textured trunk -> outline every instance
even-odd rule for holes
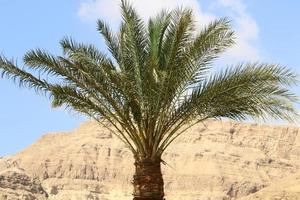
[[[164,200],[164,185],[161,170],[161,163],[160,161],[156,161],[154,162],[150,160],[144,159],[145,160],[137,161],[136,160],[135,164],[136,169],[135,174],[133,178],[134,194],[133,192],[134,199],[132,200]]]

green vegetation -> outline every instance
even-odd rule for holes
[[[97,50],[95,46],[78,43],[69,38],[62,39],[60,43],[64,53],[60,56],[55,56],[41,49],[29,51],[24,57],[24,68],[19,68],[14,61],[0,56],[0,70],[2,77],[6,77],[15,81],[20,85],[33,89],[48,96],[55,107],[65,106],[91,117],[112,131],[132,152],[135,159],[136,171],[133,182],[135,200],[162,200],[164,196],[163,181],[160,166],[162,162],[161,157],[166,148],[179,136],[193,125],[209,118],[229,118],[241,120],[251,117],[265,119],[269,117],[277,119],[293,120],[297,116],[293,104],[297,101],[296,97],[288,88],[296,83],[296,75],[281,65],[262,63],[247,63],[234,67],[230,67],[215,74],[210,73],[213,61],[228,48],[234,44],[234,33],[231,28],[229,21],[225,18],[214,21],[200,31],[197,31],[191,9],[178,9],[170,12],[164,11],[157,16],[144,23],[133,8],[126,1],[122,1],[121,7],[122,13],[122,21],[118,34],[113,33],[107,24],[99,19],[97,28],[104,38],[109,51],[112,55],[108,56]]]

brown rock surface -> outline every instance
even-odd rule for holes
[[[1,171],[0,173],[0,199],[6,200],[18,200],[22,199],[27,200],[32,200],[47,199],[45,198],[49,196],[47,194],[42,187],[39,181],[31,178],[26,174],[23,170],[15,168],[11,168]]]
[[[299,127],[261,125],[211,120],[192,128],[183,135],[170,146],[163,158],[168,164],[163,167],[167,200],[212,200],[241,199],[245,200],[264,199],[285,199],[289,200],[300,199],[300,142]],[[33,180],[39,179],[43,188],[49,196],[48,199],[67,200],[95,199],[102,200],[131,200],[132,187],[130,183],[134,169],[132,155],[110,132],[93,122],[86,122],[77,129],[70,133],[47,134],[25,150],[13,156],[0,159],[0,171],[16,168],[21,169]],[[0,177],[0,200],[6,189],[1,184],[1,174]],[[32,198],[43,199],[34,193]],[[23,188],[17,190],[29,191]],[[23,179],[19,177],[15,179]]]
[[[251,195],[242,198],[239,200],[296,200],[300,199],[300,173],[297,173],[282,179],[273,183],[269,186]]]

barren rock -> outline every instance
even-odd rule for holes
[[[163,159],[167,164],[162,166],[165,184],[166,200],[224,200],[245,199],[249,200],[260,199],[286,199],[291,200],[300,199],[299,169],[300,165],[300,143],[299,128],[288,126],[276,126],[240,123],[229,121],[208,120],[203,124],[194,126],[175,141],[164,154]],[[47,134],[32,145],[14,156],[0,158],[0,199],[44,199],[42,198],[61,200],[77,199],[122,200],[131,199],[132,189],[131,182],[134,168],[132,155],[114,135],[93,121],[82,124],[78,129],[71,132]],[[8,173],[5,169],[15,171]],[[16,167],[21,171],[15,172]]]

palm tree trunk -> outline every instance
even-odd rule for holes
[[[133,178],[134,194],[133,192],[134,199],[132,200],[164,200],[164,184],[161,171],[161,161],[153,161],[149,159],[145,159],[143,160],[136,160],[135,163],[136,170]]]

